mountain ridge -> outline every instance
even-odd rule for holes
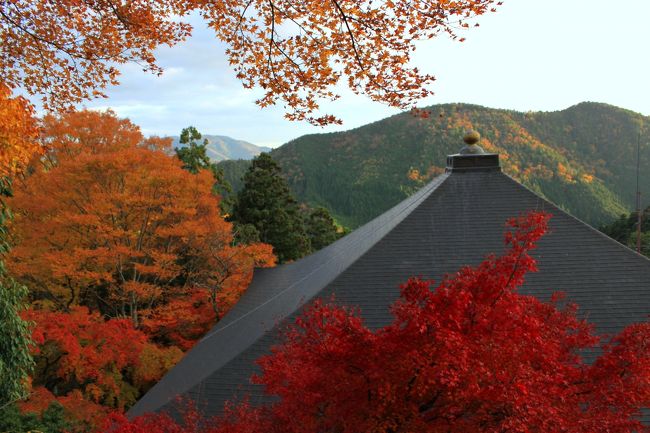
[[[209,140],[206,151],[211,160],[217,162],[225,160],[238,159],[250,160],[262,152],[269,152],[271,148],[263,146],[259,146],[249,142],[222,135],[202,134],[201,143],[205,139]],[[173,148],[182,147],[179,141],[179,136],[171,136],[173,141],[172,144]]]
[[[443,172],[447,154],[456,153],[462,146],[462,136],[467,129],[476,129],[483,135],[480,144],[486,151],[500,153],[504,172],[582,220],[596,226],[610,222],[629,210],[634,202],[637,132],[650,129],[650,118],[626,109],[602,103],[584,102],[563,110],[538,112],[495,109],[472,104],[441,104],[424,108],[429,114],[427,118],[416,117],[409,113],[401,113],[348,131],[301,136],[272,151],[272,155],[282,167],[292,188],[300,200],[313,205],[328,207],[342,224],[356,227],[407,197],[435,176]],[[227,179],[235,181],[247,164],[230,160],[226,172]],[[650,167],[650,151],[645,143],[641,162],[643,167]],[[646,201],[650,196],[650,181],[642,185]]]

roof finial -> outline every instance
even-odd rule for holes
[[[464,135],[463,139],[466,144],[460,151],[460,154],[481,154],[485,153],[481,147],[477,145],[480,139],[480,135],[477,131],[473,130],[469,130]]]

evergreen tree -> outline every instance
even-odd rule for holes
[[[184,164],[183,168],[194,174],[198,173],[201,169],[208,169],[214,172],[216,165],[211,162],[207,154],[207,148],[208,140],[204,139],[202,143],[197,142],[202,138],[201,133],[193,126],[189,126],[181,131],[179,142],[185,146],[175,149],[176,155]]]
[[[27,296],[27,289],[15,281],[8,275],[1,257],[0,258],[0,407],[21,399],[26,396],[25,386],[27,382],[28,374],[32,369],[33,361],[29,351],[31,340],[28,323],[21,319],[19,313],[24,307],[24,301]],[[10,214],[4,203],[0,203],[0,255],[6,254],[9,249],[6,224]],[[11,196],[11,183],[6,177],[0,180],[0,196]]]
[[[212,162],[207,154],[207,145],[210,143],[205,138],[201,144],[200,142],[202,135],[193,125],[182,129],[179,141],[184,146],[179,148],[175,148],[176,156],[184,163],[183,168],[195,174],[204,169],[211,171],[215,181],[213,192],[221,197],[221,208],[224,213],[229,213],[232,208],[232,187],[225,179],[223,171],[216,163]]]
[[[8,276],[3,262],[0,262],[0,406],[26,397],[25,387],[28,375],[32,367],[32,359],[29,351],[30,335],[28,323],[21,319],[19,313],[24,307],[24,300],[27,295],[27,289]]]
[[[305,217],[305,221],[306,231],[310,241],[312,251],[317,251],[337,240],[340,236],[334,220],[328,211],[324,207],[319,207],[315,209],[309,209]]]
[[[251,224],[257,229],[260,241],[271,244],[277,257],[280,262],[295,260],[309,253],[310,249],[309,240],[305,232],[304,224],[298,204],[291,193],[278,165],[268,153],[263,153],[254,159],[248,171],[244,177],[244,188],[239,192],[233,212],[232,219],[240,226]]]
[[[259,232],[256,227],[252,224],[241,224],[233,220],[233,228],[234,244],[238,245],[242,244],[247,245],[260,242],[260,236]]]
[[[65,410],[61,404],[57,402],[52,402],[40,415],[30,412],[22,413],[16,404],[12,404],[0,409],[0,432],[29,432],[58,433],[73,430],[73,424],[67,420]]]
[[[606,234],[612,238],[632,249],[636,250],[637,240],[637,234],[638,216],[637,212],[632,212],[627,215],[623,214],[615,221],[610,224],[601,227],[600,231]],[[641,237],[641,253],[650,257],[650,206],[641,212],[642,214]]]

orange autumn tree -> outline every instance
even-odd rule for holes
[[[11,90],[0,81],[0,177],[12,176],[22,171],[33,158],[42,152],[42,147],[38,140],[38,129],[32,107],[27,100],[22,97],[11,97]]]
[[[107,85],[118,83],[119,67],[126,62],[136,62],[145,70],[158,74],[162,71],[155,58],[155,48],[161,45],[174,45],[190,36],[192,29],[186,18],[189,14],[200,16],[214,32],[217,39],[226,45],[226,57],[245,87],[259,87],[265,92],[257,102],[261,107],[278,103],[286,106],[288,119],[324,124],[339,121],[331,115],[315,115],[321,99],[337,99],[335,85],[342,81],[354,92],[369,95],[372,99],[400,108],[412,107],[417,100],[430,94],[426,86],[434,80],[433,76],[422,73],[410,63],[417,41],[429,39],[443,33],[457,40],[459,31],[470,26],[473,18],[494,10],[498,0],[466,0],[444,1],[410,0],[334,0],[326,2],[309,2],[290,0],[159,0],[99,1],[81,0],[14,0],[0,3],[0,40],[4,41],[0,61],[0,81],[12,88],[20,87],[33,95],[41,95],[46,108],[58,108],[102,95]]]
[[[142,147],[161,150],[169,150],[171,146],[171,140],[155,136],[144,138],[139,127],[127,119],[119,118],[114,111],[110,110],[102,112],[86,110],[73,112],[59,116],[50,114],[43,117],[43,133],[42,140],[49,148],[46,157],[46,163],[56,165],[58,159],[71,159],[83,153],[97,154],[108,153],[129,148]]]
[[[11,204],[17,215],[13,227],[16,245],[10,257],[10,266],[13,273],[30,287],[33,304],[47,309],[65,311],[80,304],[111,318],[129,318],[136,328],[161,314],[171,305],[185,302],[189,312],[193,305],[214,304],[205,313],[225,311],[246,287],[254,266],[274,265],[271,247],[264,245],[234,246],[231,226],[219,213],[219,198],[211,193],[213,182],[211,173],[204,171],[194,175],[182,169],[180,161],[159,150],[151,149],[161,144],[161,139],[146,140],[135,126],[109,112],[73,112],[58,118],[46,118],[44,138],[52,149],[53,164],[29,177],[18,187]],[[203,332],[217,316],[205,317]],[[179,311],[178,321],[183,321],[183,312]]]

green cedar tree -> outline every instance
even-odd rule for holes
[[[305,216],[305,225],[307,234],[309,237],[312,251],[317,251],[337,240],[341,236],[333,218],[328,211],[328,210],[322,207],[319,207],[314,209],[309,209],[307,214]]]
[[[239,193],[233,211],[232,220],[239,225],[251,224],[257,229],[260,241],[272,245],[275,253],[280,263],[295,260],[309,253],[310,249],[309,239],[306,234],[304,224],[297,201],[293,197],[277,163],[266,153],[261,153],[252,163],[244,178],[244,187]]]
[[[636,250],[637,240],[637,235],[638,215],[636,211],[626,215],[623,214],[615,221],[608,225],[605,225],[600,228],[601,231],[619,242],[631,248]],[[641,236],[641,253],[650,257],[650,205],[642,213]]]
[[[200,142],[202,135],[193,125],[182,129],[179,141],[184,146],[179,148],[175,148],[176,156],[184,163],[183,168],[195,174],[204,169],[210,170],[215,180],[213,192],[222,198],[220,203],[223,213],[230,213],[232,206],[232,187],[225,179],[223,171],[216,163],[212,162],[207,154],[207,145],[210,143],[205,138],[201,144]]]

